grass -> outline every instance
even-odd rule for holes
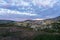
[[[10,35],[10,37],[14,36],[18,36],[22,33],[18,31],[14,32],[12,32],[5,30],[7,31],[1,32],[0,33],[0,37],[9,37]]]
[[[33,40],[60,40],[60,35],[54,34],[44,34],[36,36]]]

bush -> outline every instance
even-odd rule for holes
[[[60,35],[56,35],[50,34],[44,34],[36,36],[33,40],[60,40]]]
[[[11,36],[12,37],[19,36],[21,32],[16,31],[18,32],[12,32],[6,31],[8,32],[1,32],[0,35],[2,37],[6,37]]]

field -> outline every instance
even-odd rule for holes
[[[29,28],[25,28],[13,27],[0,27],[0,40],[60,40],[60,33],[50,33],[42,31],[35,31]]]

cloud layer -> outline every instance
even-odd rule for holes
[[[58,4],[59,0],[32,0],[30,1],[26,0],[28,1],[22,0],[0,0],[0,6],[31,6],[31,4],[39,6],[48,7],[53,7],[57,2]]]
[[[31,18],[34,19],[35,18],[36,19],[36,18],[40,18],[40,17],[43,18],[43,17],[50,17],[51,15],[50,16],[46,14],[49,14],[49,13],[52,14],[53,12],[54,11],[54,13],[56,14],[55,12],[55,10],[51,9],[54,8],[55,9],[56,8],[56,10],[59,10],[60,7],[60,5],[59,8],[58,7],[57,5],[59,5],[60,3],[59,0],[0,0],[0,15],[1,15],[5,17],[5,15],[8,15],[9,16],[11,14],[11,15],[15,14],[16,15],[22,18],[25,18],[24,16],[26,16]],[[57,15],[60,13],[57,13]],[[55,7],[56,5],[57,7]],[[49,11],[47,11],[48,9]],[[12,16],[12,17],[14,17]],[[52,11],[51,10],[52,10]],[[53,16],[53,15],[52,15]],[[1,16],[0,17],[1,17]],[[22,17],[21,16],[22,16]],[[17,19],[17,18],[16,18]],[[19,19],[19,18],[18,18]],[[27,18],[26,18],[27,19]]]
[[[37,16],[37,14],[28,13],[24,12],[20,12],[15,10],[12,10],[0,8],[0,15],[4,15],[5,13],[5,15],[10,14],[17,14],[22,15],[33,16]]]
[[[60,1],[58,0],[33,0],[33,2],[36,6],[37,5],[45,7],[52,7],[58,2]]]

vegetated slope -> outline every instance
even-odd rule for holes
[[[55,32],[55,33],[51,33],[51,32],[44,32],[44,31],[35,31],[32,29],[33,28],[25,27],[25,25],[22,27],[21,26],[18,27],[18,25],[17,24],[19,24],[20,25],[20,23],[23,23],[23,24],[28,24],[27,26],[30,24],[34,25],[33,24],[37,24],[40,25],[47,22],[47,25],[49,23],[49,20],[50,22],[53,22],[54,21],[55,23],[53,25],[55,27],[55,24],[57,21],[60,21],[58,20],[60,17],[53,18],[48,20],[48,19],[47,20],[27,20],[22,22],[15,22],[15,21],[10,21],[10,20],[1,20],[2,25],[0,25],[0,40],[33,40],[34,39],[34,40],[50,40],[51,39],[51,40],[60,40],[59,36],[60,37],[60,33]],[[13,23],[14,25],[17,25],[13,27]],[[5,27],[2,27],[3,24]],[[57,20],[56,18],[58,18]],[[53,21],[52,19],[54,19]],[[56,21],[54,21],[56,19]],[[6,26],[8,26],[7,28]],[[9,26],[11,26],[10,28]],[[38,34],[39,36],[37,36]],[[36,38],[35,36],[37,36]],[[46,30],[48,30],[46,29]],[[51,21],[50,20],[51,20]],[[55,28],[54,29],[55,29]],[[50,31],[50,30],[49,30]]]
[[[7,20],[0,20],[0,27],[2,27],[13,26],[15,23],[15,21]]]

